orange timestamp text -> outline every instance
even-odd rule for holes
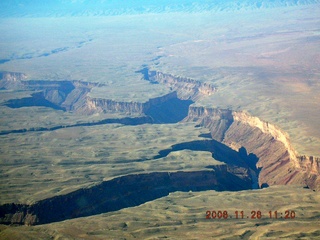
[[[206,219],[259,219],[263,218],[276,219],[293,219],[297,216],[296,215],[295,211],[291,210],[287,210],[283,212],[277,211],[273,211],[263,212],[259,210],[253,210],[248,212],[242,211],[237,211],[217,210],[211,210],[213,211],[208,210],[207,212],[206,210]]]

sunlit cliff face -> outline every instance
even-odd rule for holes
[[[288,135],[279,128],[270,123],[263,121],[257,117],[251,116],[247,113],[225,109],[197,107],[190,106],[188,112],[182,113],[180,120],[185,116],[185,121],[190,121],[197,122],[210,129],[213,138],[237,150],[244,146],[250,152],[255,154],[260,159],[257,163],[257,167],[261,168],[259,180],[260,186],[264,184],[272,185],[277,184],[307,184],[315,189],[318,181],[319,167],[319,160],[315,157],[300,157],[291,144]],[[43,99],[62,107],[66,110],[84,114],[92,114],[102,112],[122,112],[130,115],[135,114],[150,115],[153,122],[171,121],[173,120],[155,119],[160,115],[153,115],[151,108],[162,105],[156,111],[164,111],[168,110],[169,102],[175,99],[195,99],[213,94],[218,90],[211,85],[190,79],[177,77],[159,72],[148,72],[148,79],[150,81],[166,85],[171,88],[173,92],[157,98],[151,99],[147,102],[143,103],[135,102],[119,102],[109,99],[92,99],[87,95],[92,87],[98,85],[75,81],[69,83],[70,89],[68,90],[57,82],[44,82],[36,84],[34,82],[20,81],[26,76],[22,74],[10,73],[5,73],[2,82],[3,87],[10,88],[20,86],[24,89],[29,88],[43,90]],[[180,112],[183,102],[172,106],[176,113]],[[316,175],[315,178],[310,179],[310,175]],[[145,119],[146,123],[151,120]],[[205,92],[200,90],[206,88]]]
[[[31,0],[1,0],[0,6],[0,121],[0,224],[0,238],[29,238],[28,232],[36,238],[87,238],[95,237],[121,239],[123,232],[134,238],[202,238],[206,236],[220,238],[286,238],[313,237],[319,235],[317,210],[320,186],[319,130],[320,102],[319,68],[320,64],[319,0],[232,1],[164,0],[155,1],[97,0],[49,0],[44,3]],[[207,222],[204,213],[217,207],[230,211],[262,211],[265,218]],[[267,214],[287,210],[296,213],[296,219],[268,219]],[[10,225],[44,225],[34,227]]]

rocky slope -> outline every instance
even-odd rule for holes
[[[161,104],[164,102],[167,102],[173,99],[177,99],[177,95],[175,91],[160,97],[150,99],[146,102],[145,103],[137,102],[127,102],[115,101],[110,99],[106,99],[88,98],[89,105],[98,112],[109,112],[107,111],[114,112],[123,112],[129,114],[135,113],[142,114],[144,113],[153,106]]]
[[[212,138],[227,145],[237,150],[244,147],[247,152],[255,154],[259,159],[257,167],[261,169],[259,176],[259,182],[260,186],[264,186],[282,184],[304,184],[313,189],[320,190],[319,165],[319,158],[312,156],[308,157],[300,156],[291,145],[289,138],[286,133],[276,126],[244,112],[217,108],[209,108],[190,106],[185,121],[197,122],[200,125],[210,129]],[[177,91],[179,98],[195,100],[202,96],[214,94],[217,90],[213,85],[186,78],[176,77],[172,75],[150,70],[145,68],[140,71],[144,76],[145,80],[156,83],[165,84],[173,90]]]
[[[319,162],[319,158],[313,157],[302,157],[298,155],[291,145],[288,136],[282,130],[271,124],[263,121],[244,112],[236,112],[226,109],[219,109],[190,106],[189,113],[185,121],[189,121],[196,122],[200,125],[209,128],[211,132],[212,138],[217,140],[237,150],[243,147],[250,153],[254,153],[259,159],[256,166],[260,168],[259,181],[260,186],[283,184],[306,184],[311,188],[319,190],[319,186],[320,180],[319,175],[320,171]]]
[[[80,189],[74,192],[64,195],[58,196],[40,201],[32,205],[12,204],[7,204],[0,206],[0,223],[5,224],[20,224],[29,225],[42,224],[64,220],[73,218],[86,216],[118,210],[127,207],[136,206],[141,204],[167,195],[171,192],[178,191],[187,191],[222,190],[237,191],[251,188],[251,180],[249,175],[238,177],[228,170],[227,165],[218,165],[207,171],[181,172],[158,172],[130,175],[125,176],[106,181],[90,188]]]
[[[195,101],[202,95],[212,95],[216,91],[216,87],[210,84],[201,82],[201,81],[180,77],[176,77],[172,75],[156,71],[151,71],[146,68],[139,71],[144,74],[144,78],[152,83],[160,83],[165,85],[171,88],[172,90],[177,91],[178,97],[181,99],[190,99]]]

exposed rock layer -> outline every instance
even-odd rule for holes
[[[320,170],[319,163],[319,159],[314,157],[299,157],[294,149],[291,145],[288,136],[282,130],[271,124],[263,121],[244,112],[237,112],[226,109],[219,109],[190,106],[188,116],[185,121],[197,122],[198,124],[210,129],[212,138],[225,144],[237,150],[243,146],[250,153],[254,153],[259,159],[257,167],[261,169],[259,176],[259,182],[260,186],[265,185],[290,184],[305,184],[314,189],[319,189],[320,178],[319,177]]]
[[[171,123],[181,121],[187,113],[187,107],[192,103],[178,99],[190,99],[195,100],[201,96],[214,94],[217,89],[213,85],[190,79],[154,71],[145,68],[140,71],[149,82],[165,84],[174,91],[158,98],[151,99],[145,103],[131,102],[119,102],[108,99],[95,99],[88,96],[89,90],[99,84],[76,81],[21,81],[27,77],[20,73],[11,73],[7,72],[1,73],[0,89],[21,89],[39,91],[31,96],[33,98],[14,100],[13,105],[20,101],[24,104],[32,102],[40,102],[46,106],[54,107],[71,111],[88,114],[99,112],[123,112],[129,114],[147,114],[152,120],[146,117],[146,123]],[[285,184],[305,184],[314,189],[320,189],[319,168],[319,158],[299,156],[292,146],[286,133],[272,124],[263,121],[244,112],[237,112],[226,109],[197,107],[190,106],[187,116],[185,120],[195,122],[210,129],[212,138],[225,144],[237,150],[243,147],[250,153],[254,153],[259,159],[257,165],[261,170],[259,177],[260,186],[264,185]],[[18,133],[25,130],[13,130]],[[109,123],[109,120],[102,123]]]
[[[200,96],[211,95],[216,91],[216,87],[210,84],[196,80],[180,77],[176,77],[172,75],[156,71],[151,71],[147,68],[143,68],[140,72],[144,74],[144,78],[152,83],[160,83],[165,85],[171,88],[172,90],[177,91],[178,97],[181,99],[190,99],[196,101]]]
[[[138,114],[142,115],[146,113],[152,117],[156,112],[159,112],[159,106],[168,106],[174,102],[175,111],[171,111],[171,114],[176,116],[167,121],[162,117],[163,122],[176,122],[182,120],[187,114],[187,108],[193,102],[191,101],[178,99],[177,92],[174,91],[162,96],[150,99],[146,102],[127,102],[115,101],[111,99],[92,98],[88,94],[92,88],[100,84],[94,83],[90,83],[79,81],[22,81],[26,76],[22,74],[6,72],[1,74],[2,78],[0,81],[0,89],[31,90],[37,92],[26,98],[10,100],[4,104],[13,108],[32,106],[44,106],[82,114],[92,114],[102,112],[117,112],[124,113],[129,115],[134,114]],[[184,109],[182,117],[181,109]]]
[[[226,165],[215,166],[212,171],[179,172],[158,172],[142,174],[129,175],[104,182],[91,188],[81,189],[66,195],[58,196],[40,201],[32,205],[12,204],[7,204],[0,206],[0,223],[5,224],[20,224],[31,225],[49,223],[73,218],[86,216],[118,210],[127,207],[135,206],[167,195],[171,192],[178,191],[201,191],[213,189],[216,190],[222,190],[237,191],[251,188],[251,179],[248,177],[240,178],[229,172]]]
[[[188,114],[185,121],[195,122],[210,129],[212,138],[225,144],[237,150],[243,147],[250,153],[254,153],[259,159],[257,167],[262,169],[259,175],[259,180],[260,186],[279,184],[305,184],[314,189],[320,190],[320,177],[319,158],[311,156],[309,157],[299,156],[295,149],[291,146],[288,135],[279,128],[274,125],[241,111],[236,112],[227,109],[198,107],[190,106]],[[144,76],[145,80],[155,83],[165,84],[172,89],[177,91],[179,99],[191,99],[195,100],[202,96],[214,94],[217,90],[213,85],[190,79],[175,76],[155,71],[150,71],[147,67],[140,71]]]

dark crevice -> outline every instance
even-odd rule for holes
[[[143,79],[149,81],[150,80],[149,77],[149,71],[148,67],[144,66],[141,70],[136,71],[136,73],[141,73],[143,75]]]
[[[212,153],[212,158],[221,162],[227,164],[228,171],[241,178],[245,176],[251,179],[252,186],[253,190],[259,188],[258,177],[261,169],[257,169],[256,165],[259,159],[256,155],[251,153],[248,156],[246,149],[243,147],[239,149],[239,152],[234,150],[227,146],[213,139],[209,140],[201,140],[181,143],[172,145],[170,149],[166,149],[159,151],[159,154],[152,159],[160,159],[168,156],[171,152],[184,150],[201,151],[206,151]],[[215,168],[215,165],[210,165],[205,168]]]
[[[48,107],[57,110],[61,110],[65,111],[65,108],[63,108],[49,101],[44,98],[42,93],[41,92],[39,93],[35,93],[30,97],[18,99],[12,99],[7,101],[4,105],[11,108],[34,107],[32,106],[35,106]]]
[[[25,87],[25,90],[41,91],[32,94],[31,97],[9,100],[2,105],[12,108],[17,108],[37,106],[49,107],[57,110],[61,110],[65,111],[74,109],[75,105],[79,106],[78,102],[82,103],[92,86],[97,84],[74,81],[37,81],[32,80],[28,81],[18,81],[20,88]],[[27,129],[21,129],[9,130],[0,132],[0,135],[4,135],[12,133],[19,133],[41,131],[52,131],[63,128],[68,128],[82,126],[91,126],[115,123],[119,123],[125,125],[136,125],[148,123],[160,124],[175,123],[179,122],[187,116],[189,107],[193,102],[190,100],[180,100],[174,92],[169,97],[165,96],[157,99],[151,99],[145,104],[140,104],[142,109],[141,116],[134,118],[129,117],[121,118],[107,119],[95,122],[84,123],[68,125],[66,126],[62,125],[51,127],[38,127]],[[111,102],[109,103],[96,101],[96,105],[114,105],[117,110],[119,111],[119,105],[122,104],[124,109],[135,109],[135,103],[129,103]],[[112,112],[117,111],[112,109]]]
[[[52,108],[56,110],[61,110],[65,111],[67,109],[61,105],[66,99],[69,94],[75,89],[75,87],[72,81],[38,81],[32,80],[28,81],[17,81],[17,82],[22,90],[36,91],[36,93],[31,94],[31,97],[22,98],[18,99],[12,99],[2,104],[11,108],[18,108],[25,107],[42,106]]]
[[[170,149],[166,149],[159,151],[159,154],[152,159],[158,159],[163,158],[167,156],[172,152],[184,150],[201,151],[207,151],[211,153],[213,158],[217,160],[233,166],[245,168],[249,168],[257,172],[256,164],[259,160],[256,155],[252,154],[252,153],[248,155],[244,147],[241,148],[239,152],[234,150],[227,146],[213,139],[208,140],[200,140],[180,143],[172,145]]]
[[[212,139],[211,133],[202,133],[204,134],[200,134],[198,137],[206,138],[211,139]],[[195,127],[197,127],[196,125]]]
[[[162,103],[152,105],[147,109],[145,111],[145,116],[135,117],[114,118],[110,119],[106,119],[99,121],[93,122],[81,123],[69,125],[62,125],[51,127],[38,127],[27,129],[9,130],[0,132],[0,135],[4,135],[16,133],[32,132],[41,131],[53,131],[58,129],[67,128],[79,127],[84,126],[93,126],[109,124],[117,123],[125,125],[157,124],[167,124],[176,123],[182,121],[188,114],[189,105],[193,103],[191,100],[181,100],[177,98],[172,98]],[[49,106],[55,109],[60,110],[64,110],[65,108],[60,107],[46,100],[41,97],[42,93],[38,93],[31,98],[18,99],[14,100],[9,100],[6,104],[8,106],[14,108],[29,106]],[[14,103],[10,102],[14,101]]]
[[[8,204],[0,206],[0,223],[11,224],[26,224],[31,225],[55,222],[74,218],[115,211],[128,207],[132,207],[167,195],[171,192],[180,191],[228,190],[233,191],[252,189],[253,183],[253,175],[251,171],[258,174],[255,164],[259,160],[254,154],[248,154],[244,147],[238,152],[213,139],[212,129],[216,128],[217,139],[224,138],[225,130],[232,124],[230,117],[225,120],[214,121],[207,119],[209,123],[203,122],[199,125],[209,127],[211,134],[199,135],[208,139],[175,144],[169,149],[161,150],[153,159],[160,159],[168,156],[171,152],[184,150],[201,151],[211,152],[213,158],[224,163],[220,165],[206,165],[207,170],[188,172],[159,172],[135,174],[116,178],[86,189],[80,189],[71,193],[42,200],[32,205]],[[52,131],[63,128],[69,128],[83,126],[91,126],[115,123],[126,125],[138,125],[148,123],[158,124],[165,123],[177,123],[188,117],[189,107],[194,101],[182,99],[192,99],[191,97],[181,98],[174,91],[171,95],[150,100],[144,105],[133,103],[110,103],[106,101],[99,103],[107,109],[110,104],[118,104],[115,109],[120,107],[141,110],[141,114],[146,116],[108,119],[89,123],[81,123],[64,126],[63,125],[46,128],[42,127],[38,128],[24,129],[0,132],[0,135],[37,131]],[[87,83],[66,81],[61,82],[41,81],[22,82],[26,89],[40,92],[35,93],[29,98],[11,100],[5,103],[8,107],[43,106],[64,110],[73,109],[77,98],[82,101],[91,88]],[[173,82],[171,87],[179,89],[184,84],[191,85],[194,92],[190,95],[196,96],[203,92],[198,89],[203,88],[214,93],[215,89],[211,86],[194,80],[180,78]],[[151,82],[157,82],[156,73],[145,68],[140,71]],[[170,75],[161,75],[160,77],[175,78]],[[135,161],[145,161],[150,159],[139,159]]]
[[[0,132],[0,135],[5,135],[17,133],[33,132],[50,131],[54,131],[60,129],[67,128],[80,127],[89,126],[93,126],[109,124],[121,124],[125,125],[134,126],[149,123],[153,123],[153,119],[147,116],[143,116],[141,117],[129,118],[131,117],[121,118],[105,119],[100,121],[94,122],[85,123],[81,123],[70,125],[63,125],[45,128],[46,127],[42,127],[26,129],[11,130],[5,131]]]
[[[154,123],[176,123],[182,121],[188,114],[188,112],[189,106],[194,102],[190,100],[181,100],[177,98],[173,98],[161,103],[156,105],[153,105],[148,109],[145,112],[146,115],[151,117],[154,121]]]
[[[225,166],[215,166],[213,170],[188,172],[157,172],[141,174],[129,175],[113,179],[92,187],[78,190],[69,194],[58,196],[40,201],[32,205],[14,204],[5,204],[0,207],[0,222],[3,224],[24,224],[31,225],[42,224],[61,221],[74,218],[87,216],[114,211],[129,207],[137,206],[146,202],[151,201],[166,196],[171,192],[180,191],[198,191],[213,190],[222,191],[226,190],[231,191],[237,191],[251,188],[250,180],[246,178],[242,179],[229,172]]]
[[[143,74],[143,79],[151,83],[151,84],[160,83],[166,86],[172,90],[177,92],[178,98],[183,99],[190,99],[194,101],[200,97],[210,95],[216,92],[217,88],[211,84],[197,80],[189,78],[182,77],[176,76],[169,74],[151,70],[147,67],[143,65],[143,68],[137,72]]]

